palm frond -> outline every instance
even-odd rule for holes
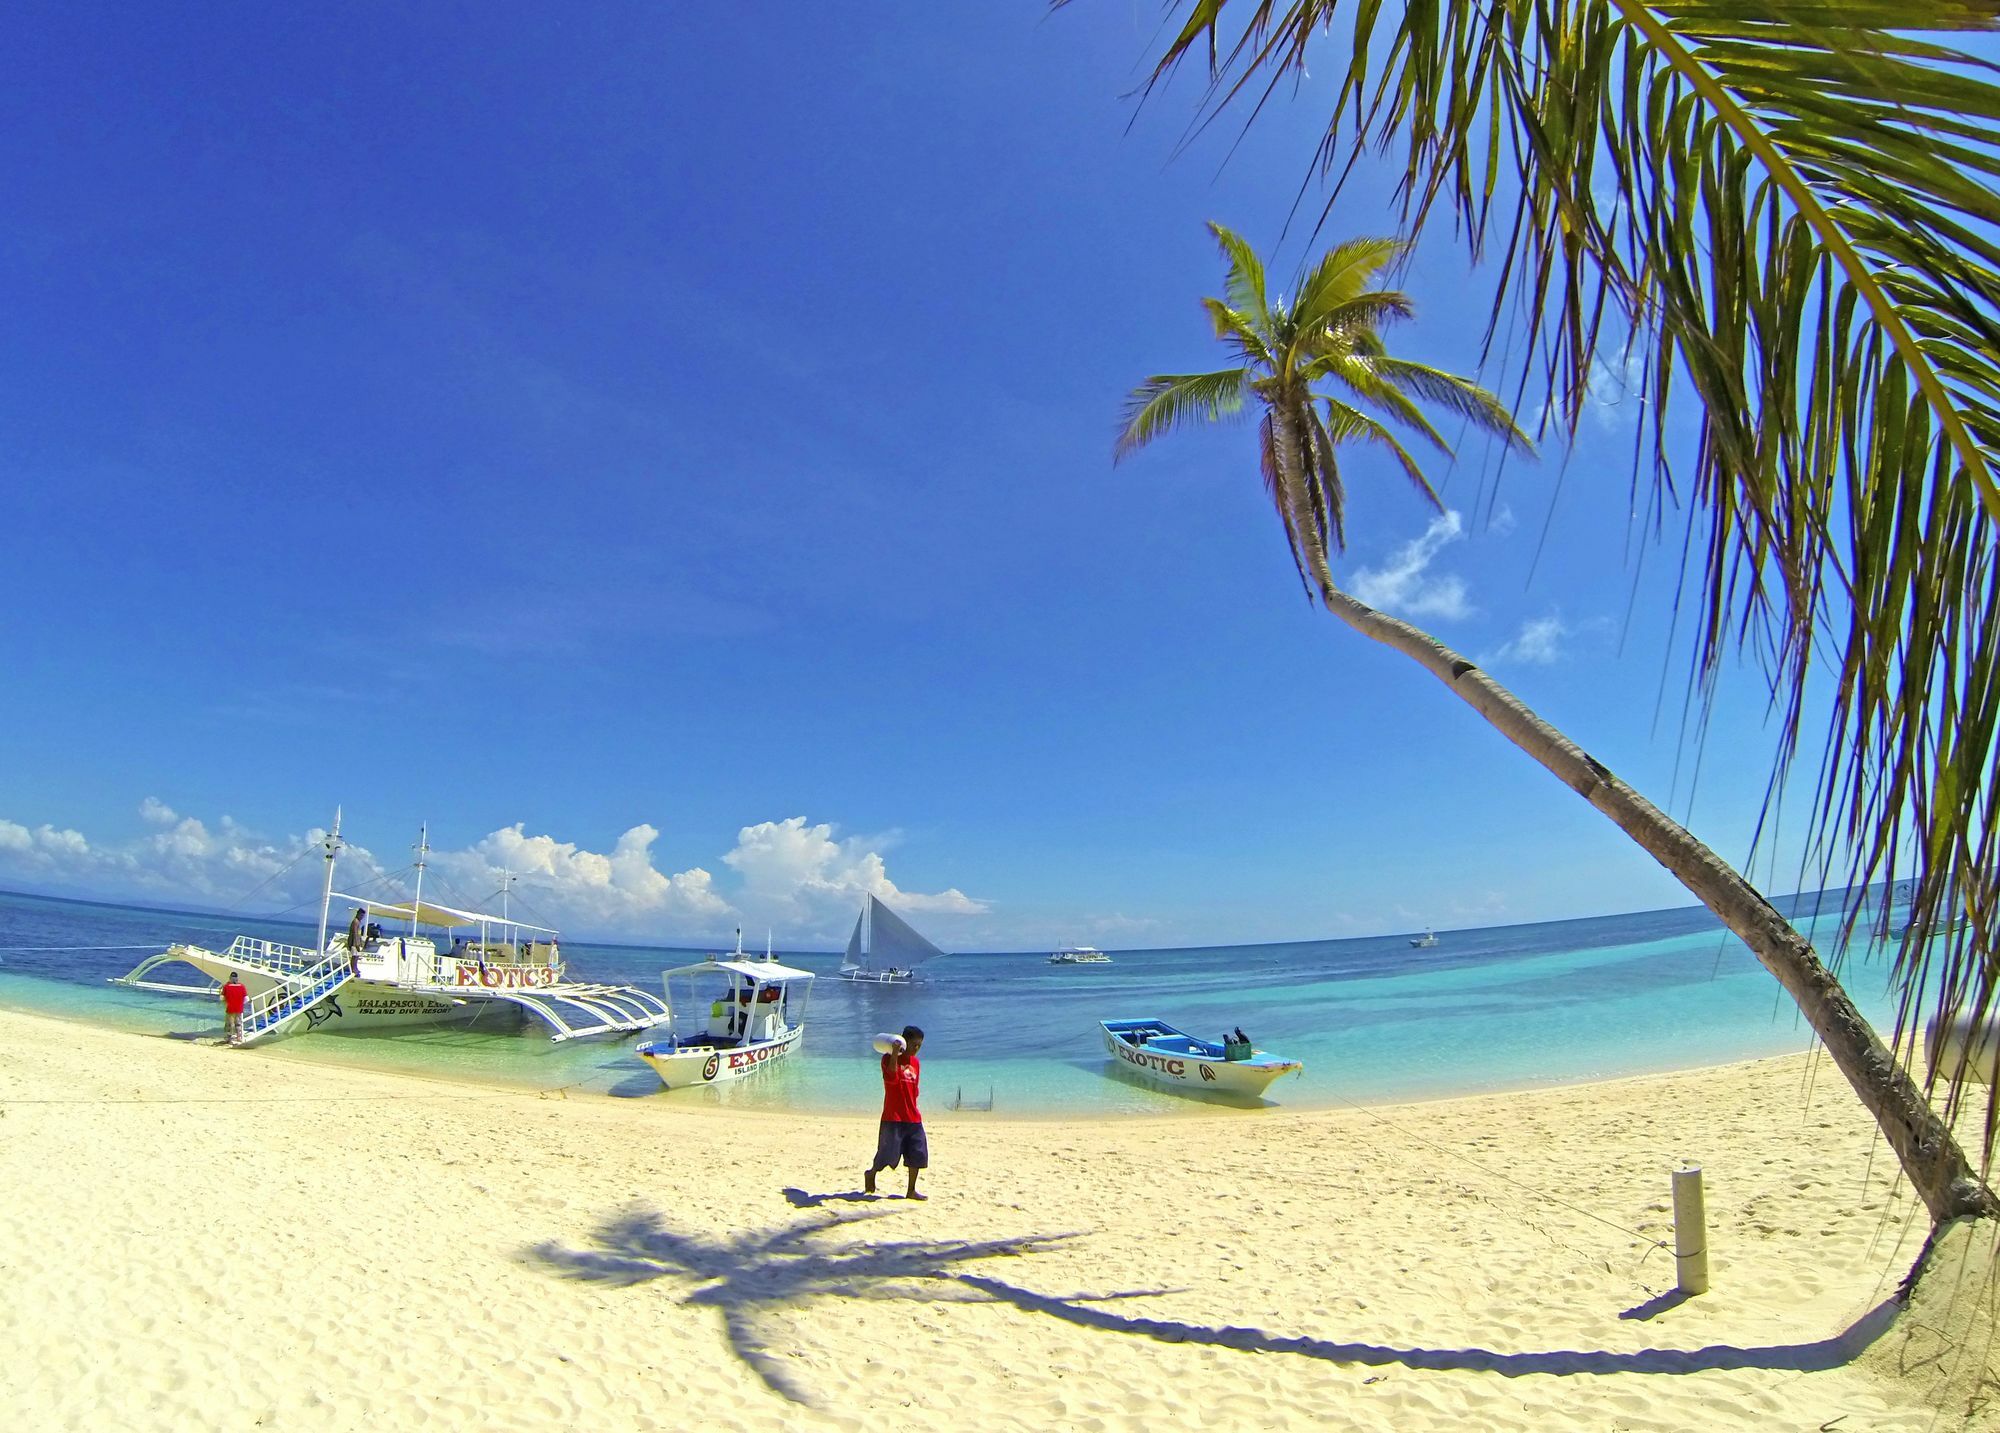
[[[1350,337],[1357,342],[1379,342],[1375,332],[1385,323],[1411,318],[1415,312],[1414,301],[1405,293],[1394,290],[1372,290],[1333,307],[1318,320],[1324,339],[1337,342]]]
[[[1419,433],[1440,451],[1450,453],[1450,446],[1417,404],[1400,385],[1383,374],[1380,368],[1384,358],[1368,353],[1352,350],[1326,354],[1313,362],[1305,372],[1314,380],[1326,377],[1335,378],[1354,395],[1399,423]]]
[[[1301,283],[1299,293],[1290,310],[1294,322],[1301,331],[1324,327],[1336,309],[1364,298],[1377,275],[1401,256],[1407,246],[1397,240],[1385,238],[1357,238],[1340,243],[1326,253]]]
[[[1468,420],[1474,427],[1501,439],[1506,445],[1531,456],[1536,447],[1516,423],[1514,417],[1494,394],[1465,378],[1435,367],[1385,355],[1371,359],[1371,366],[1381,378],[1404,391]]]
[[[1338,457],[1340,444],[1321,419],[1317,408],[1309,403],[1302,414],[1309,436],[1306,470],[1309,475],[1314,514],[1318,524],[1322,549],[1332,554],[1345,552],[1345,490]]]
[[[1260,447],[1260,464],[1266,491],[1278,513],[1295,567],[1309,602],[1315,598],[1315,586],[1298,521],[1300,505],[1280,451],[1281,441],[1278,430],[1279,419],[1274,409],[1266,405],[1259,427]]]
[[[1271,357],[1265,336],[1247,315],[1220,300],[1211,297],[1202,299],[1203,310],[1208,313],[1216,336],[1228,344],[1249,364],[1269,366]]]
[[[1262,261],[1251,246],[1237,234],[1218,223],[1212,222],[1208,226],[1227,262],[1225,293],[1229,306],[1248,317],[1253,325],[1259,328],[1269,327],[1270,306],[1266,296],[1266,278]]]
[[[1130,394],[1121,417],[1121,428],[1114,446],[1114,462],[1122,459],[1167,431],[1190,423],[1219,421],[1241,410],[1247,377],[1245,369],[1236,368],[1206,373],[1151,376]]]
[[[1434,510],[1444,512],[1444,504],[1419,464],[1388,427],[1361,410],[1333,399],[1326,399],[1325,428],[1335,442],[1367,441],[1387,448],[1417,491]]]
[[[2000,0],[1432,0],[1395,7],[1351,0],[1172,0],[1186,20],[1160,57],[1153,84],[1190,59],[1209,67],[1208,114],[1241,100],[1261,107],[1287,82],[1319,97],[1327,117],[1316,160],[1330,174],[1360,148],[1380,148],[1400,167],[1408,238],[1444,209],[1475,254],[1498,240],[1500,281],[1489,336],[1512,309],[1523,319],[1514,354],[1575,432],[1600,354],[1636,339],[1646,347],[1646,463],[1664,497],[1691,491],[1701,527],[1701,673],[1712,684],[1730,646],[1765,649],[1782,729],[1780,765],[1795,751],[1817,662],[1830,667],[1830,755],[1813,813],[1813,837],[1851,888],[1881,887],[1915,860],[1916,928],[1945,927],[1963,905],[1972,929],[1942,957],[1913,942],[1899,969],[1905,1031],[1927,977],[1939,1008],[2000,1005],[2000,485],[2000,70],[1943,39],[1946,31],[1995,28]],[[1701,424],[1691,465],[1669,456],[1669,425],[1684,406]]]

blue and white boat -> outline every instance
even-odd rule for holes
[[[1243,1097],[1262,1097],[1270,1084],[1283,1075],[1302,1072],[1303,1063],[1232,1042],[1201,1040],[1159,1019],[1125,1019],[1100,1021],[1107,1055],[1124,1069],[1162,1087],[1184,1093],[1207,1092]]]

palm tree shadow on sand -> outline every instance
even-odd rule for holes
[[[1420,1348],[1275,1334],[1251,1327],[1203,1325],[1120,1313],[1106,1306],[1117,1301],[1186,1292],[1178,1289],[1136,1289],[1104,1294],[1047,1295],[995,1277],[976,1267],[986,1261],[1044,1253],[1081,1235],[1075,1232],[980,1241],[863,1239],[835,1243],[824,1236],[901,1212],[901,1208],[832,1211],[812,1202],[813,1216],[782,1227],[711,1235],[676,1232],[654,1211],[636,1210],[610,1217],[596,1231],[588,1248],[572,1249],[544,1241],[523,1255],[565,1278],[629,1289],[664,1279],[693,1286],[680,1302],[719,1310],[733,1352],[775,1392],[796,1404],[813,1404],[772,1348],[783,1344],[767,1322],[818,1297],[880,1301],[998,1303],[1098,1331],[1257,1353],[1283,1353],[1346,1365],[1482,1371],[1509,1377],[1528,1375],[1688,1374],[1749,1368],[1816,1372],[1845,1365],[1888,1329],[1898,1308],[1887,1299],[1837,1335],[1813,1342],[1756,1346],[1711,1345],[1695,1349],[1571,1350],[1508,1353],[1478,1348]]]
[[[720,1234],[687,1234],[669,1228],[655,1211],[635,1210],[608,1218],[595,1232],[591,1247],[572,1250],[547,1242],[528,1249],[526,1256],[566,1278],[618,1287],[634,1287],[664,1279],[697,1285],[680,1300],[685,1306],[718,1308],[732,1349],[773,1391],[798,1404],[813,1402],[771,1350],[775,1339],[764,1331],[767,1320],[817,1298],[930,1302],[989,1302],[992,1296],[962,1281],[958,1271],[974,1262],[1042,1253],[1077,1234],[1053,1234],[984,1241],[871,1239],[834,1243],[821,1236],[896,1213],[901,1209],[822,1210],[815,1215],[776,1229],[750,1229]],[[1156,1290],[1103,1297],[1142,1297]]]

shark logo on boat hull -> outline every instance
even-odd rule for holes
[[[343,1012],[336,997],[329,996],[306,1011],[308,1031],[319,1028],[323,1024],[331,1020],[343,1018]]]

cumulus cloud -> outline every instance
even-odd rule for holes
[[[1491,653],[1481,657],[1481,664],[1491,666],[1511,664],[1552,665],[1565,655],[1564,641],[1573,631],[1558,615],[1553,614],[1525,622],[1516,636]]]
[[[1455,575],[1431,573],[1430,565],[1441,549],[1463,536],[1463,519],[1454,509],[1433,518],[1423,534],[1396,550],[1382,568],[1364,568],[1355,573],[1348,586],[1359,600],[1383,611],[1418,618],[1461,619],[1474,614],[1464,581]]]
[[[662,871],[655,857],[660,830],[644,822],[628,829],[604,851],[527,830],[524,822],[502,827],[462,847],[431,850],[425,892],[442,902],[490,909],[504,879],[512,876],[515,908],[524,918],[584,932],[662,942],[719,934],[735,923],[770,926],[785,940],[838,943],[862,894],[871,892],[904,910],[957,915],[983,915],[990,907],[954,887],[933,893],[904,890],[889,878],[879,839],[840,838],[830,824],[811,824],[802,816],[743,827],[721,862],[738,878],[739,892],[724,893],[706,867]],[[152,898],[270,912],[317,911],[324,871],[318,858],[323,829],[267,840],[224,815],[212,823],[178,813],[151,796],[138,809],[147,830],[124,841],[92,842],[79,831],[0,819],[0,874],[53,890],[104,896]],[[408,894],[409,872],[391,868],[351,837],[339,860],[338,888],[360,896]]]
[[[855,908],[863,894],[872,894],[902,910],[965,915],[985,914],[991,907],[954,887],[934,894],[902,890],[888,877],[883,856],[862,838],[837,839],[830,824],[809,825],[803,816],[742,827],[735,847],[721,859],[742,878],[745,908],[772,912],[798,926],[819,929]]]
[[[735,911],[715,889],[709,872],[699,867],[669,875],[654,866],[652,848],[659,836],[657,828],[643,823],[624,832],[608,853],[598,853],[548,835],[528,835],[522,822],[494,831],[463,850],[433,853],[430,864],[465,901],[484,902],[508,874],[519,878],[537,912],[566,923],[663,940],[691,931],[719,929]]]

